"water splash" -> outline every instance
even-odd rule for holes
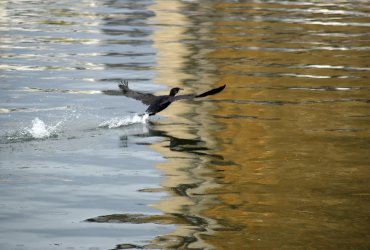
[[[5,143],[12,143],[21,142],[40,139],[55,138],[61,134],[61,129],[63,129],[63,134],[71,134],[71,131],[64,131],[66,127],[66,123],[70,122],[80,118],[80,113],[73,112],[73,113],[66,116],[60,121],[53,124],[48,124],[43,121],[37,117],[32,120],[32,125],[28,127],[24,127],[15,131],[10,131],[0,135],[0,144]],[[136,114],[132,116],[120,117],[115,117],[100,123],[98,127],[114,128],[136,124],[145,124],[149,117],[149,114]],[[91,129],[91,121],[87,125],[88,128]],[[79,128],[76,129],[81,131],[81,123],[79,123]],[[92,126],[96,127],[96,123]]]
[[[58,128],[62,123],[62,121],[61,121],[54,125],[46,125],[43,121],[36,117],[36,118],[32,120],[32,127],[28,128],[29,127],[26,127],[23,133],[26,135],[29,135],[37,139],[47,138],[57,134],[56,133]]]
[[[118,128],[117,127],[125,126],[138,123],[146,123],[149,117],[149,114],[136,114],[132,117],[125,117],[121,118],[119,117],[115,117],[106,121],[104,121],[98,125],[100,126],[98,127]]]

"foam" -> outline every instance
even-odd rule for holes
[[[36,139],[47,138],[56,134],[58,128],[62,123],[63,122],[59,122],[55,125],[49,125],[45,124],[45,122],[36,117],[36,118],[32,120],[32,125],[30,128],[26,127],[24,131],[26,134],[31,136]]]
[[[135,114],[134,116],[122,117],[115,117],[108,120],[104,121],[99,124],[99,127],[115,128],[129,125],[139,123],[145,124],[149,117],[149,114]]]

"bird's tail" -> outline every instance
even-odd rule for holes
[[[223,85],[223,86],[207,91],[201,94],[195,96],[196,98],[201,97],[205,97],[207,96],[216,94],[222,91],[226,86],[227,85]]]

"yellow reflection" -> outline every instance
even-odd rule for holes
[[[204,193],[206,189],[216,185],[211,178],[205,176],[208,171],[202,167],[206,163],[202,156],[202,147],[209,147],[213,144],[212,140],[203,141],[202,138],[210,137],[206,127],[212,122],[207,119],[207,112],[200,113],[196,110],[207,109],[212,109],[212,105],[208,103],[192,103],[184,101],[172,104],[170,108],[161,113],[162,117],[155,129],[159,129],[165,139],[160,143],[151,146],[152,148],[164,155],[167,161],[156,166],[163,172],[165,177],[161,184],[169,194],[167,198],[153,206],[168,214],[177,214],[188,219],[188,225],[179,224],[174,232],[154,240],[153,244],[163,247],[179,247],[210,248],[210,246],[201,239],[199,234],[203,233],[197,220],[208,220],[200,216],[200,211],[212,201],[206,202],[211,197],[198,197],[198,193]],[[185,88],[184,93],[188,93],[192,91],[197,91],[193,86],[187,87],[182,84],[188,79],[193,79],[194,75],[185,73],[186,63],[192,52],[182,41],[189,35],[185,35],[189,20],[183,13],[184,5],[182,1],[163,1],[159,0],[150,8],[156,14],[151,22],[158,25],[153,35],[153,45],[157,50],[157,73],[156,82],[167,85],[169,88],[177,86]],[[210,220],[204,223],[210,227],[214,222]],[[192,152],[193,148],[200,151]],[[186,116],[192,113],[192,117]],[[206,83],[210,81],[203,79]]]
[[[154,25],[158,25],[153,34],[152,37],[154,43],[153,47],[157,49],[157,69],[158,74],[156,80],[158,83],[173,87],[180,85],[185,78],[190,77],[183,72],[184,63],[184,59],[189,53],[187,49],[181,41],[182,36],[185,32],[185,28],[188,21],[186,17],[180,12],[183,5],[181,1],[162,1],[158,0],[150,9],[157,14],[152,20]]]
[[[261,3],[257,1],[242,3],[207,2],[196,6],[203,15],[205,25],[200,25],[201,36],[212,40],[204,44],[197,44],[199,51],[193,52],[181,42],[186,33],[186,39],[196,39],[198,34],[185,28],[200,24],[183,15],[186,3],[175,1],[157,1],[153,8],[156,13],[153,23],[161,24],[153,36],[155,47],[158,51],[158,82],[171,86],[180,85],[188,79],[200,79],[209,85],[212,81],[229,84],[221,95],[212,97],[213,101],[196,103],[178,102],[162,113],[172,121],[161,120],[156,128],[164,134],[164,141],[152,146],[169,160],[157,166],[167,178],[160,184],[169,192],[169,197],[155,206],[166,213],[177,213],[200,220],[195,224],[181,225],[170,236],[194,237],[189,247],[224,249],[254,249],[305,248],[314,242],[324,249],[345,244],[345,237],[355,238],[359,243],[367,225],[358,221],[355,228],[347,223],[359,214],[366,216],[368,208],[360,197],[367,197],[368,160],[368,91],[366,79],[370,77],[366,58],[361,50],[369,49],[346,36],[349,31],[360,37],[366,31],[359,26],[352,30],[345,26],[309,21],[316,18],[316,13],[306,20],[296,13],[300,7],[304,13],[307,7],[284,4],[284,9],[277,3]],[[191,71],[187,71],[186,67],[194,57],[202,61]],[[284,15],[291,12],[295,14],[296,22],[289,21]],[[188,139],[181,148],[176,146],[182,139]],[[352,212],[352,204],[358,205],[356,212]],[[195,76],[184,72],[198,72]],[[212,69],[211,73],[200,69]]]

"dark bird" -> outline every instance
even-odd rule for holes
[[[222,91],[226,86],[226,85],[221,86],[217,88],[210,90],[198,95],[194,94],[176,95],[182,88],[175,87],[171,89],[169,95],[156,96],[152,94],[140,92],[132,90],[128,87],[128,81],[121,81],[119,85],[120,91],[108,90],[104,90],[103,93],[110,95],[123,95],[140,101],[144,104],[149,106],[146,111],[150,116],[162,111],[166,108],[172,103],[179,100],[188,99],[192,99],[204,97],[216,94]]]

